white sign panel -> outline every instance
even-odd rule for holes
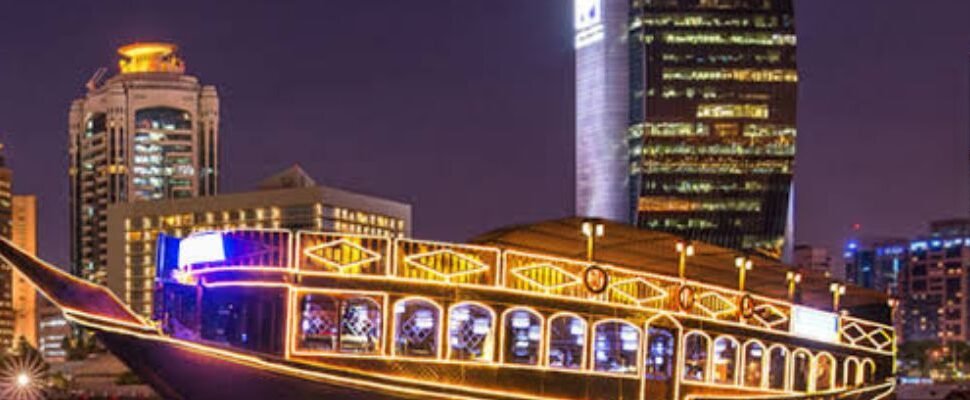
[[[810,308],[798,306],[793,306],[792,310],[791,333],[797,336],[821,341],[832,342],[838,342],[838,315],[833,313],[821,311]]]
[[[581,31],[601,23],[602,19],[602,0],[574,0],[575,26],[576,31]]]
[[[604,28],[602,22],[602,15],[603,11],[602,0],[574,0],[574,24],[576,31],[575,44],[575,48],[578,49],[603,40],[605,36]]]

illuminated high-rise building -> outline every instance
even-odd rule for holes
[[[202,86],[198,79],[185,73],[185,66],[178,56],[174,45],[162,43],[138,43],[120,48],[119,74],[102,82],[103,68],[88,82],[86,95],[72,103],[69,115],[72,273],[97,282],[104,282],[107,262],[107,209],[110,204],[172,198],[182,198],[211,195],[217,192],[219,115],[219,100],[214,86]]]
[[[778,258],[789,244],[793,166],[795,153],[797,80],[795,27],[791,0],[575,0],[577,37],[577,213],[619,219],[626,216],[639,227],[663,231],[740,250],[750,250]],[[618,181],[616,173],[622,169],[625,181]],[[627,120],[618,129],[619,114]]]
[[[12,295],[12,301],[14,313],[14,337],[18,340],[22,337],[35,348],[38,346],[37,327],[37,298],[36,291],[23,275],[13,270]],[[30,254],[36,255],[36,215],[37,206],[36,197],[32,195],[12,195],[12,242]]]
[[[0,261],[0,349],[9,349],[14,343],[14,322],[15,318],[12,297],[13,284],[12,267]],[[0,237],[8,240],[12,239],[13,211],[12,180],[12,170],[6,166],[5,157],[0,153]],[[0,144],[0,151],[4,146]]]

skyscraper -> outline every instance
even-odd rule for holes
[[[12,298],[12,267],[0,261],[0,349],[9,349],[14,343],[14,312]],[[8,240],[12,238],[13,203],[12,196],[12,170],[7,167],[4,156],[0,153],[0,237]],[[0,144],[0,151],[4,146]]]
[[[185,66],[176,53],[176,46],[164,43],[138,43],[120,48],[119,73],[103,82],[104,68],[87,83],[88,94],[72,103],[69,115],[69,126],[72,268],[75,274],[104,284],[107,259],[107,209],[110,204],[139,201],[212,195],[217,192],[219,115],[219,103],[215,87],[201,85],[198,79],[185,73]]]
[[[12,271],[13,275],[12,290],[12,299],[14,314],[14,337],[18,340],[21,336],[34,347],[38,347],[37,326],[37,298],[36,291],[26,278],[16,271]],[[12,242],[30,254],[36,255],[36,212],[37,206],[36,197],[32,195],[13,195],[12,200]]]
[[[621,204],[628,202],[627,214],[637,226],[665,231],[731,248],[755,251],[779,258],[785,246],[790,210],[795,143],[797,82],[795,29],[791,0],[576,0],[577,44],[577,213],[598,216],[617,215]],[[625,128],[617,129],[617,104],[625,106]],[[621,167],[627,179],[625,191],[613,178]],[[608,215],[597,215],[601,204],[610,204]],[[614,155],[628,149],[622,161]],[[621,44],[627,54],[617,54]]]

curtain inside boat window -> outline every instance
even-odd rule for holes
[[[421,299],[404,299],[397,302],[394,308],[395,354],[403,356],[436,358],[438,353],[438,343],[440,336],[440,323],[441,313],[438,305],[427,300]]]
[[[535,365],[539,364],[539,351],[541,347],[542,329],[542,320],[540,316],[531,310],[518,308],[506,311],[504,321],[504,362],[518,364]]]
[[[449,318],[449,334],[450,358],[456,360],[492,361],[494,344],[494,313],[489,309],[480,305],[471,303],[462,303],[451,307]]]
[[[553,368],[572,369],[583,369],[587,328],[585,320],[574,315],[561,315],[551,318],[549,325],[549,336],[548,365]]]
[[[307,293],[301,295],[298,302],[299,310],[299,317],[296,349],[300,350],[362,354],[374,354],[379,352],[381,347],[382,318],[380,302],[374,298],[359,296]]]
[[[633,324],[617,321],[610,321],[597,324],[594,330],[594,370],[604,372],[631,374],[637,373],[638,358],[640,343],[640,332]]]

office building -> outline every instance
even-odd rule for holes
[[[909,240],[901,238],[887,238],[867,237],[849,240],[845,247],[843,257],[845,276],[845,281],[864,287],[881,291],[891,295],[896,295],[897,282],[899,274],[908,261],[906,248],[911,244]]]
[[[38,344],[37,330],[38,326],[37,315],[37,293],[33,286],[19,272],[11,271],[13,275],[12,290],[12,301],[14,313],[14,344],[22,337],[29,343],[36,348]],[[12,195],[12,242],[30,254],[36,255],[37,209],[36,197],[31,195]]]
[[[791,196],[795,146],[797,81],[795,25],[791,0],[576,0],[577,152],[577,214],[628,219],[643,228],[669,232],[689,238],[778,258],[790,247]],[[628,180],[626,184],[617,183],[616,175],[621,169]],[[617,127],[621,116],[626,118],[624,133]],[[627,157],[615,157],[625,150]]]
[[[411,235],[411,205],[381,198],[360,194],[316,184],[301,168],[295,166],[260,183],[257,191],[193,198],[186,198],[114,204],[108,209],[108,287],[137,312],[149,315],[151,311],[152,296],[156,271],[155,248],[158,232],[181,237],[200,230],[254,228],[298,230],[302,229],[397,237]]]
[[[219,102],[215,87],[201,85],[198,79],[185,73],[185,65],[176,53],[175,45],[160,43],[138,43],[120,48],[119,73],[105,81],[103,68],[88,82],[86,95],[71,104],[69,118],[71,269],[75,274],[97,282],[104,282],[107,262],[107,209],[110,204],[211,195],[217,192],[219,116]]]
[[[801,269],[822,272],[832,276],[838,277],[839,274],[834,274],[832,270],[831,258],[827,249],[823,247],[818,247],[805,244],[801,244],[794,247],[794,264]]]
[[[65,338],[71,337],[72,333],[72,329],[63,315],[59,308],[42,296],[37,300],[37,317],[38,325],[37,330],[38,344],[37,348],[41,353],[46,361],[51,362],[61,362],[66,360],[67,353],[63,347]]]

